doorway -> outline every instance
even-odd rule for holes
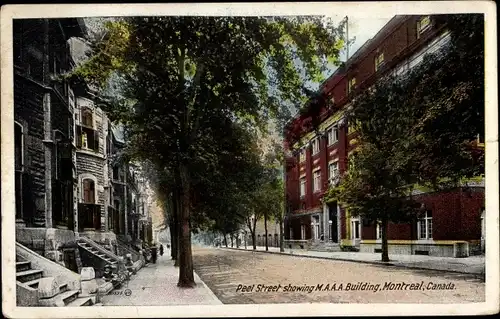
[[[329,204],[328,207],[328,217],[329,237],[329,241],[336,243],[338,243],[338,207],[335,202],[334,204]]]

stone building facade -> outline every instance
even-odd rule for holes
[[[81,42],[74,39],[85,37],[87,31],[82,19],[67,18],[63,19],[22,19],[13,21],[14,63],[14,130],[16,226],[16,242],[53,261],[77,273],[83,264],[79,254],[82,236],[89,239],[86,244],[102,247],[117,252],[117,234],[122,235],[125,245],[130,245],[131,238],[126,238],[130,233],[127,221],[141,208],[142,223],[135,228],[150,229],[152,225],[141,200],[142,193],[147,187],[143,179],[138,187],[138,180],[133,178],[128,163],[116,162],[115,158],[125,143],[115,138],[112,125],[106,114],[97,104],[98,99],[90,88],[83,83],[67,79],[62,75],[74,68],[77,62],[76,53],[81,53]],[[137,207],[133,212],[127,196],[133,187],[135,197],[132,201]],[[122,173],[114,174],[115,165],[120,167]],[[149,239],[141,234],[139,238]]]
[[[73,67],[68,48],[70,38],[84,36],[86,29],[80,19],[68,18],[66,19],[25,19],[13,21],[14,63],[14,93],[16,200],[16,240],[37,252],[73,270],[78,268],[78,251],[75,247],[74,222],[74,167],[73,120],[74,108],[71,83],[59,76]]]

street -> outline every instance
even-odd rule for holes
[[[473,276],[441,271],[406,269],[360,263],[289,256],[206,247],[193,247],[193,258],[195,271],[200,277],[224,304],[281,303],[452,303],[481,302],[485,300],[485,283]]]

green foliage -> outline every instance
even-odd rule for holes
[[[230,189],[235,181],[228,182],[227,177],[239,175],[230,169],[235,160],[247,156],[241,147],[249,140],[237,140],[239,129],[255,132],[256,128],[263,128],[269,117],[284,119],[289,115],[282,103],[296,103],[302,99],[304,80],[317,78],[326,65],[325,61],[337,62],[341,46],[342,29],[319,17],[138,17],[119,20],[107,24],[103,35],[92,42],[92,55],[69,76],[81,79],[100,89],[100,94],[105,102],[102,106],[114,120],[122,123],[126,129],[128,156],[133,159],[150,161],[163,178],[163,187],[176,187],[180,182],[176,172],[180,164],[187,166],[192,194],[200,194],[196,203],[192,203],[192,208],[213,205],[211,196],[221,188],[218,182]],[[296,61],[301,61],[306,73],[298,67]],[[207,194],[197,192],[206,189]],[[236,129],[235,122],[241,127]]]
[[[140,17],[128,18],[107,24],[106,33],[92,44],[93,53],[87,62],[80,65],[69,77],[82,79],[99,90],[105,103],[101,104],[114,121],[122,123],[126,127],[127,153],[131,159],[151,162],[161,182],[158,187],[164,196],[179,204],[179,251],[180,269],[179,286],[192,286],[193,280],[190,250],[190,225],[196,228],[209,227],[226,233],[234,230],[248,214],[252,204],[251,187],[262,178],[261,167],[255,156],[253,135],[264,128],[270,118],[286,120],[289,115],[284,103],[296,103],[301,100],[303,83],[308,79],[317,79],[328,59],[338,61],[340,30],[318,17]],[[297,60],[304,66],[306,72],[296,66]]]

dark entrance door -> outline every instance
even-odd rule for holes
[[[338,243],[338,224],[337,220],[338,216],[337,206],[336,202],[328,205],[329,215],[329,225],[330,241],[337,243]]]

